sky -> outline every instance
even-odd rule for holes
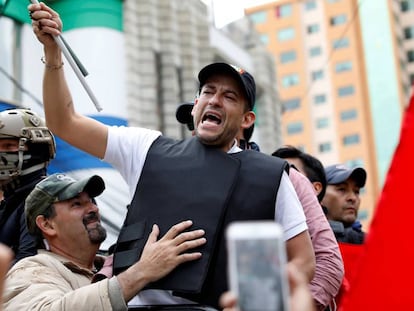
[[[221,27],[244,16],[244,9],[249,7],[256,6],[261,4],[270,2],[274,2],[274,0],[201,0],[209,6],[213,5],[214,10],[216,27],[220,28]]]

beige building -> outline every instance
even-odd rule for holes
[[[373,93],[370,75],[375,75],[368,65],[370,58],[368,42],[364,32],[368,27],[362,28],[361,21],[362,5],[356,0],[303,1],[293,0],[281,0],[247,9],[246,14],[255,25],[269,51],[273,54],[276,66],[277,80],[276,86],[283,106],[282,123],[282,135],[284,143],[296,146],[320,159],[326,165],[337,163],[345,163],[352,166],[363,166],[369,175],[361,196],[362,200],[359,217],[366,229],[371,220],[382,183],[378,166],[378,155],[381,151],[376,137],[378,125],[375,116],[375,102],[371,99],[377,90]],[[392,81],[390,85],[397,85],[396,108],[400,111],[400,104],[407,99],[407,89],[403,87],[403,80]],[[394,74],[400,69],[392,66]],[[375,0],[372,4],[377,6],[380,2]]]

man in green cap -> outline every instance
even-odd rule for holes
[[[139,261],[120,274],[91,284],[92,277],[103,262],[102,258],[96,255],[100,245],[106,239],[106,230],[101,226],[99,210],[93,198],[100,195],[106,189],[103,179],[97,175],[81,180],[76,180],[67,175],[58,173],[50,176],[38,183],[26,199],[25,210],[27,226],[30,233],[36,236],[40,248],[37,255],[27,257],[15,264],[7,274],[4,297],[4,310],[25,310],[40,309],[47,306],[47,310],[127,310],[127,302],[139,292],[144,286],[161,278],[182,263],[199,259],[202,253],[197,252],[189,252],[189,250],[202,245],[206,242],[203,230],[184,231],[192,225],[192,221],[184,221],[173,226],[162,238],[158,240],[159,228],[155,223]]]

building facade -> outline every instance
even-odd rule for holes
[[[368,176],[366,187],[362,191],[362,202],[359,217],[365,226],[370,223],[374,208],[398,139],[402,113],[410,94],[410,87],[407,62],[408,49],[413,47],[411,43],[405,43],[402,37],[402,28],[406,36],[411,36],[413,1],[361,0],[280,0],[247,9],[245,13],[256,26],[263,42],[274,56],[277,76],[277,87],[282,104],[282,135],[284,143],[296,146],[320,159],[324,164],[345,163],[351,166],[362,166],[367,170]]]

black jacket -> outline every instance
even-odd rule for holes
[[[38,182],[43,179],[46,174],[45,168],[25,176],[20,177],[12,182],[14,187],[8,185],[4,191],[4,198],[0,206],[0,242],[10,247],[15,254],[14,263],[23,258],[37,253],[37,247],[35,238],[28,232],[25,219],[24,209],[25,199],[33,189]]]
[[[354,224],[350,226],[345,227],[343,223],[338,221],[329,220],[329,222],[333,231],[338,242],[341,242],[355,244],[364,244],[365,234],[363,231],[358,221]]]

